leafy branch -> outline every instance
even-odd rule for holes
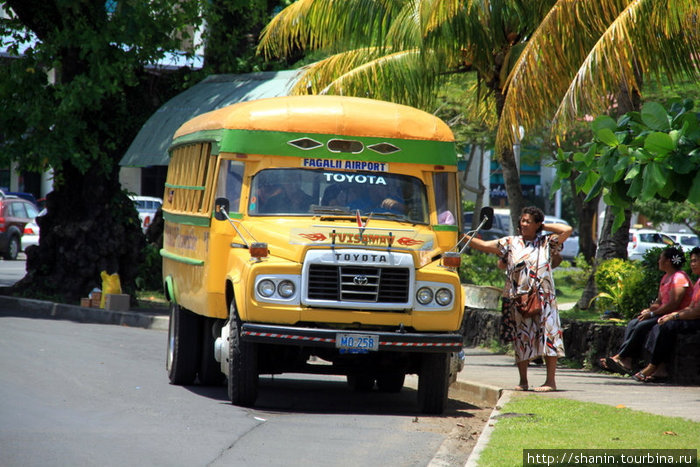
[[[700,114],[692,112],[693,102],[688,100],[672,104],[668,110],[658,103],[648,101],[640,111],[628,112],[616,120],[606,115],[597,117],[592,123],[593,139],[580,150],[567,152],[559,148],[553,163],[557,176],[551,190],[557,190],[563,181],[575,175],[575,186],[578,192],[586,193],[588,202],[602,192],[604,201],[614,210],[615,216],[613,231],[620,227],[624,219],[624,210],[629,209],[636,200],[644,202],[652,200],[688,201],[693,204],[700,204]]]

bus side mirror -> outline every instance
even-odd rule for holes
[[[482,227],[483,230],[488,230],[492,228],[494,217],[494,210],[491,206],[486,206],[481,209],[480,214],[480,221],[483,221],[486,217],[486,221]]]
[[[217,198],[215,201],[214,216],[216,220],[222,221],[227,219],[230,206],[229,199],[221,197],[223,198]]]

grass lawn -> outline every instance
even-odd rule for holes
[[[532,395],[515,395],[500,411],[500,415],[487,446],[481,454],[478,466],[508,466],[523,465],[523,449],[562,449],[566,450],[595,449],[603,450],[632,449],[648,450],[665,449],[700,449],[700,423],[673,417],[665,417],[619,407]],[[696,458],[696,465],[700,467],[700,460]]]

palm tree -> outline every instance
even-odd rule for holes
[[[614,108],[620,114],[638,107],[644,77],[655,75],[698,77],[697,60],[700,50],[697,22],[700,18],[698,0],[499,0],[298,0],[279,14],[263,31],[260,50],[269,55],[289,55],[300,49],[321,51],[329,57],[307,67],[296,93],[337,93],[372,96],[426,108],[430,104],[434,89],[446,74],[475,70],[480,85],[474,90],[482,99],[494,102],[499,121],[496,145],[502,167],[514,224],[523,203],[518,170],[512,148],[521,127],[529,134],[551,122],[552,132],[562,136],[571,121],[588,113],[608,112]],[[612,255],[624,256],[626,234],[618,231],[618,242],[612,242]]]
[[[664,75],[669,79],[686,78],[697,80],[699,72],[700,42],[698,23],[700,16],[700,3],[696,0],[599,0],[593,1],[559,0],[542,22],[519,56],[507,83],[508,91],[497,138],[503,145],[514,139],[507,128],[516,124],[530,130],[542,124],[544,117],[551,116],[551,133],[563,137],[573,122],[586,114],[613,113],[622,115],[631,110],[639,110],[644,77]],[[621,227],[613,232],[613,219],[608,208],[596,256],[600,260],[615,257],[626,258],[630,212],[626,211]],[[584,309],[595,292],[595,284],[590,280],[578,304]],[[591,232],[592,218],[580,218],[580,232]],[[578,181],[580,187],[585,177]]]
[[[292,92],[297,93],[341,94],[373,97],[429,109],[434,100],[436,87],[443,83],[446,76],[455,73],[476,72],[478,84],[473,92],[487,105],[495,106],[497,115],[502,114],[506,93],[504,84],[513,63],[524,43],[553,4],[555,0],[487,1],[431,0],[298,0],[275,17],[263,31],[259,48],[266,56],[291,56],[300,49],[326,54],[325,58],[306,67],[304,75]],[[512,213],[519,213],[523,204],[519,173],[512,146],[500,146],[499,156]]]

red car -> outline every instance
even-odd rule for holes
[[[17,256],[21,249],[21,239],[25,229],[26,224],[33,222],[39,212],[37,207],[31,202],[13,195],[0,195],[0,253],[5,260],[16,260]]]

